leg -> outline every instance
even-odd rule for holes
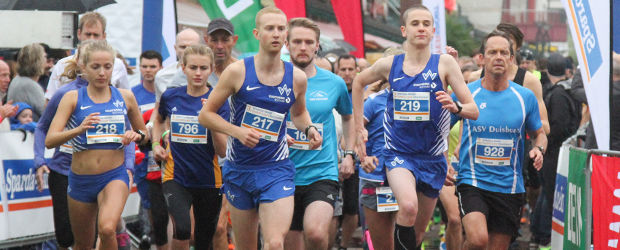
[[[233,230],[235,241],[235,245],[236,249],[241,250],[253,250],[257,249],[258,221],[258,214],[256,209],[242,210],[235,207],[231,205],[229,206],[230,210],[230,214]]]
[[[336,215],[332,217],[329,227],[328,246],[327,250],[328,249],[333,249],[333,248],[335,245],[336,237],[338,229],[338,221],[339,216],[336,216]]]
[[[153,228],[154,242],[158,249],[168,249],[168,236],[167,232],[168,222],[168,217],[169,217],[165,199],[162,192],[162,187],[161,183],[155,183],[149,181],[149,193],[151,204],[150,215],[151,223]]]
[[[399,205],[399,210],[396,215],[396,222],[394,234],[395,249],[415,249],[417,246],[416,242],[414,225],[418,211],[418,199],[416,191],[415,178],[409,170],[404,168],[395,168],[388,171],[387,176],[390,186]]]
[[[437,198],[430,198],[419,192],[418,193],[418,206],[419,208],[418,213],[416,216],[416,220],[414,226],[416,234],[416,245],[420,245],[422,243],[425,233],[426,227],[428,226],[429,222],[433,215],[434,209],[436,205]]]
[[[163,193],[166,198],[166,203],[172,220],[173,230],[173,238],[171,246],[172,249],[189,249],[189,242],[191,235],[190,208],[193,198],[189,191],[184,187],[174,181],[168,181],[162,184]]]
[[[292,218],[294,201],[292,195],[269,203],[260,203],[259,215],[261,226],[261,230],[265,243],[264,249],[270,250],[275,249],[283,249],[283,244],[284,238],[289,229]],[[238,227],[234,227],[236,231]]]
[[[68,196],[68,207],[72,230],[75,243],[74,244],[73,249],[78,250],[88,250],[92,249],[95,238],[95,222],[97,215],[97,203],[86,203],[75,200]]]
[[[208,189],[195,189],[191,190],[193,197],[193,206],[195,222],[194,234],[195,238],[195,249],[208,249],[211,247],[213,236],[215,232],[221,207],[221,201],[222,197],[219,193],[219,188],[210,188]]]
[[[116,230],[117,224],[121,219],[121,215],[127,199],[129,192],[127,184],[121,180],[116,179],[108,183],[102,191],[98,194],[97,198],[99,207],[98,222],[98,235],[101,240],[101,249],[118,249],[116,237]]]
[[[67,249],[73,245],[74,241],[73,234],[71,230],[71,226],[69,216],[67,195],[68,177],[51,170],[48,176],[49,191],[53,202],[53,212],[55,233],[56,239],[61,250]]]
[[[215,233],[213,237],[213,250],[228,250],[228,212],[227,203],[226,199],[222,199],[222,203],[220,211],[217,225]]]
[[[343,191],[343,219],[341,227],[342,229],[342,236],[341,247],[347,248],[351,242],[353,234],[358,226],[358,210],[359,202],[358,204],[359,192],[359,176],[357,172],[348,178],[344,180]]]
[[[491,232],[489,235],[488,249],[498,250],[501,249],[508,249],[510,245],[511,237],[511,235],[504,234],[500,233]]]
[[[447,249],[460,249],[462,242],[462,227],[461,220],[459,212],[458,204],[458,200],[455,194],[455,186],[444,186],[440,194],[440,199],[446,212],[448,221],[447,225],[446,236],[446,245]]]
[[[463,249],[486,249],[489,242],[489,236],[487,230],[487,221],[486,216],[480,212],[471,212],[463,217],[463,226],[465,229],[465,242],[463,245]]]
[[[366,218],[367,223],[371,238],[374,248],[379,250],[388,249],[394,249],[394,241],[393,237],[395,217],[395,212],[377,212],[364,206],[364,211]]]
[[[290,229],[286,236],[284,240],[284,249],[289,250],[300,250],[304,249],[304,242],[303,233],[302,231],[294,230]]]
[[[333,215],[333,207],[329,203],[322,201],[314,201],[306,209],[304,216],[304,232],[306,249],[326,249],[328,245],[329,228]]]

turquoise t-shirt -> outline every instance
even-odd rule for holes
[[[347,89],[346,85],[342,78],[330,72],[315,66],[317,71],[316,75],[308,79],[306,94],[306,107],[311,117],[313,124],[318,127],[323,137],[323,142],[319,150],[305,150],[308,146],[304,131],[297,131],[288,117],[287,132],[297,142],[290,147],[290,154],[289,158],[296,164],[295,186],[307,185],[320,180],[338,180],[338,158],[337,151],[338,139],[336,133],[336,129],[332,110],[334,109],[342,115],[352,115],[352,104]]]

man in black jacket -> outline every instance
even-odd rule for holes
[[[581,110],[575,110],[576,106],[574,101],[567,90],[563,86],[562,81],[566,81],[565,76],[565,71],[566,67],[565,58],[556,53],[550,55],[548,62],[548,74],[551,85],[544,98],[548,113],[549,122],[551,131],[548,135],[548,148],[545,152],[543,166],[539,174],[541,180],[542,186],[541,194],[538,198],[533,216],[531,225],[532,237],[530,246],[535,245],[547,246],[550,242],[551,232],[551,225],[556,174],[559,151],[563,141],[572,135],[574,123],[580,123],[572,120],[579,119],[574,112],[581,112]]]

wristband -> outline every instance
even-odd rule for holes
[[[311,124],[309,125],[305,128],[305,133],[307,137],[308,135],[309,129],[312,128],[313,128],[318,131],[317,127]]]
[[[143,142],[145,138],[145,134],[140,130],[139,129],[135,129],[134,132],[138,133],[141,137],[139,141],[137,142],[139,143]]]
[[[166,137],[165,136],[171,131],[169,130],[165,130],[167,131],[163,132],[161,137],[162,139]]]
[[[153,142],[152,145],[152,150],[154,150],[156,146],[159,146],[161,144],[158,142]]]

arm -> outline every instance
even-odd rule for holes
[[[526,73],[523,86],[531,90],[535,95],[538,102],[538,108],[540,112],[540,116],[543,128],[546,134],[550,134],[550,129],[548,116],[546,107],[543,99],[542,92],[542,85],[540,81],[534,75],[527,71]]]
[[[126,130],[122,140],[124,145],[128,145],[132,142],[135,142],[139,144],[142,144],[148,141],[150,138],[137,103],[135,97],[131,91],[126,89],[119,89],[124,99],[127,109],[127,115],[132,128],[141,131],[145,135],[144,138],[136,132],[132,130]]]
[[[167,152],[160,144],[161,136],[165,128],[165,123],[169,122],[168,118],[160,113],[158,108],[153,110],[151,118],[153,125],[151,137],[152,145],[152,149],[156,160],[161,161],[165,160],[167,156]],[[156,103],[156,106],[159,107],[159,103]]]
[[[482,69],[475,71],[470,73],[469,77],[468,82],[472,82],[477,80],[481,78]]]
[[[345,144],[345,150],[353,150],[354,146],[354,137],[355,139],[353,115],[342,115],[343,132]],[[345,155],[342,162],[342,167],[340,170],[342,176],[346,179],[355,172],[354,165],[354,160],[352,155]],[[367,123],[366,121],[363,123]]]
[[[381,80],[388,80],[392,63],[394,56],[383,58],[380,59],[371,66],[356,76],[353,81],[352,87],[354,128],[354,133],[356,136],[356,147],[358,152],[358,156],[360,159],[364,159],[366,155],[366,151],[365,144],[368,139],[368,134],[363,122],[363,91],[364,87],[374,82]]]
[[[98,112],[92,113],[85,117],[80,125],[72,129],[63,131],[75,107],[77,100],[77,91],[70,91],[65,94],[60,103],[48,131],[48,134],[45,140],[45,146],[48,148],[54,148],[59,146],[71,139],[83,133],[90,128],[95,128],[91,125],[99,123]]]
[[[290,114],[291,120],[295,126],[299,131],[307,132],[307,137],[309,141],[311,149],[315,149],[322,144],[322,139],[319,133],[316,128],[312,127],[306,131],[312,123],[310,116],[306,108],[305,101],[305,96],[307,85],[307,79],[305,73],[298,68],[294,68],[293,74],[293,89],[296,99],[291,108]]]
[[[216,132],[212,132],[212,137],[216,154],[220,157],[224,157],[226,156],[228,135],[227,135],[223,133]]]
[[[528,131],[528,134],[533,142],[533,146],[531,150],[529,152],[529,156],[534,162],[534,167],[538,170],[542,169],[543,157],[544,152],[541,151],[538,147],[538,146],[542,146],[545,150],[547,147],[547,137],[542,127],[535,131]]]
[[[245,69],[242,61],[237,61],[226,68],[223,72],[216,87],[209,96],[206,103],[201,110],[199,116],[199,123],[210,130],[216,132],[220,132],[235,137],[244,145],[248,147],[254,147],[259,141],[260,136],[258,132],[252,129],[236,126],[225,120],[216,112],[226,101],[228,97],[236,93],[243,83],[245,75]]]
[[[440,58],[440,77],[443,77],[442,81],[450,85],[455,94],[462,106],[462,110],[457,114],[460,116],[467,119],[475,120],[478,118],[479,112],[471,94],[464,81],[463,76],[457,63],[452,56],[443,54]],[[443,106],[442,107],[447,109],[453,113],[458,113],[458,108],[450,96],[443,91],[436,91],[437,100],[441,102]]]

